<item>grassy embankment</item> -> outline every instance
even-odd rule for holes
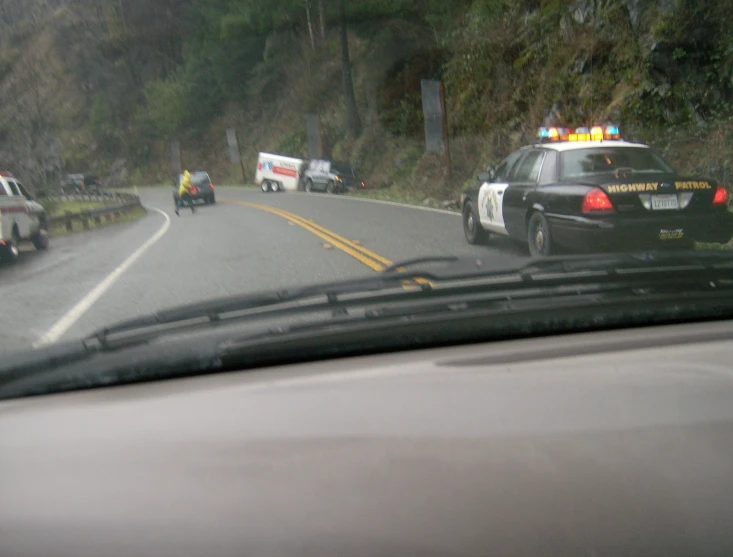
[[[146,215],[147,211],[144,207],[140,207],[128,212],[122,213],[120,217],[109,220],[102,218],[99,223],[95,222],[92,218],[88,222],[88,227],[85,229],[81,221],[76,219],[72,221],[72,231],[68,230],[63,222],[56,223],[51,225],[49,232],[52,237],[64,236],[73,233],[81,232],[137,220]],[[77,213],[102,207],[106,204],[102,202],[68,201],[59,201],[57,202],[45,202],[43,204],[47,211],[48,215],[52,218],[65,215],[66,212]]]

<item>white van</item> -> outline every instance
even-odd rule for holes
[[[299,190],[306,163],[304,160],[267,153],[259,153],[255,178],[255,183],[260,186],[263,192],[294,191]]]

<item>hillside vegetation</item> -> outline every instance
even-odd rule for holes
[[[353,163],[367,182],[394,196],[419,202],[427,197],[452,198],[478,171],[534,137],[536,126],[554,121],[584,124],[607,119],[619,124],[627,137],[652,143],[683,171],[703,172],[733,185],[733,33],[733,0],[702,2],[694,0],[458,0],[448,3],[437,0],[279,0],[5,0],[0,11],[0,164],[21,175],[37,188],[54,188],[63,172],[98,171],[114,184],[163,182],[171,178],[170,140],[181,142],[184,166],[208,168],[220,183],[252,179],[257,152],[265,150],[307,157],[306,113],[319,113],[327,155]],[[441,79],[445,83],[453,174],[445,186],[439,160],[425,154],[420,79]],[[247,175],[229,162],[224,129],[233,125],[238,131]]]

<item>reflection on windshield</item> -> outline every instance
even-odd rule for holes
[[[730,187],[733,183],[733,40],[730,2],[595,0],[560,1],[516,0],[291,0],[273,3],[237,0],[3,0],[0,12],[0,293],[0,354],[82,337],[110,324],[158,311],[261,292],[276,292],[377,276],[397,262],[429,257],[455,257],[481,261],[484,269],[493,270],[568,253],[596,261],[605,254],[632,251],[730,251]],[[192,188],[180,187],[187,170]]]
[[[586,176],[608,173],[612,173],[620,169],[630,172],[639,173],[672,173],[673,169],[651,150],[643,148],[627,148],[604,148],[582,149],[565,152],[561,154],[561,177],[565,179],[580,178]]]

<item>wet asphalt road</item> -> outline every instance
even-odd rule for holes
[[[0,353],[29,348],[71,311],[73,324],[63,327],[62,339],[79,337],[117,321],[177,305],[223,296],[369,275],[388,263],[429,255],[480,255],[491,267],[528,257],[525,250],[513,243],[498,237],[485,246],[469,246],[463,236],[460,215],[367,201],[347,197],[299,193],[264,194],[252,189],[219,187],[216,206],[200,206],[195,215],[183,210],[179,218],[174,215],[169,188],[140,189],[141,198],[149,213],[141,220],[53,240],[47,253],[25,248],[18,263],[0,266],[0,297],[4,306],[0,315]],[[127,259],[155,237],[160,238],[130,263]],[[90,302],[89,293],[102,290],[88,307],[73,309],[81,302]]]

